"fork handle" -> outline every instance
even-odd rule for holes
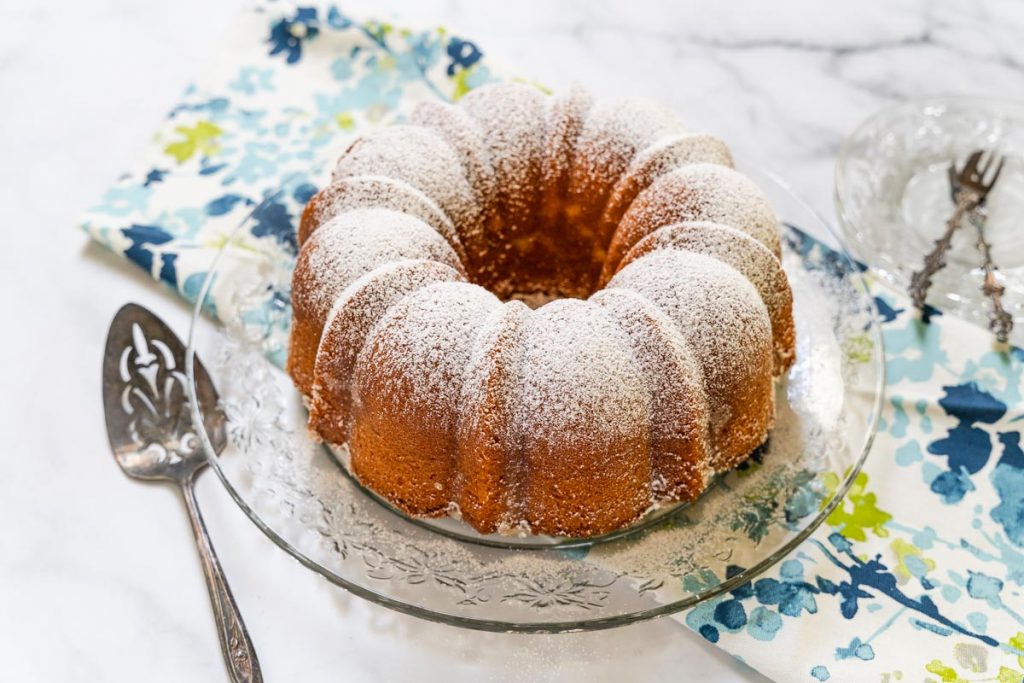
[[[992,309],[989,315],[989,327],[995,334],[998,342],[1006,344],[1013,327],[1013,317],[1004,307],[1002,303],[1002,296],[1005,292],[1005,287],[1000,284],[996,276],[998,269],[991,256],[991,246],[986,238],[984,230],[987,215],[984,209],[980,208],[970,214],[971,222],[975,225],[977,232],[977,248],[982,253],[984,278],[981,290],[991,301]]]
[[[976,194],[965,192],[960,192],[954,210],[947,220],[945,231],[941,237],[935,241],[934,245],[930,252],[925,256],[922,268],[912,274],[909,292],[916,308],[924,309],[926,298],[932,283],[932,276],[946,266],[946,254],[951,246],[953,234],[961,225],[964,216],[978,201]]]
[[[232,683],[262,683],[262,675],[253,645],[211,542],[195,498],[193,478],[182,483],[181,488],[199,553],[216,622],[222,651]]]

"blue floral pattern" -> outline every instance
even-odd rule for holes
[[[403,121],[419,101],[430,99],[456,100],[474,87],[496,78],[476,44],[440,29],[415,31],[376,21],[356,21],[337,5],[312,3],[287,12],[270,4],[259,4],[241,15],[224,48],[225,56],[198,82],[190,86],[158,131],[155,144],[143,165],[120,179],[82,219],[90,235],[192,300],[216,249],[227,240],[238,224],[252,212],[251,228],[239,238],[252,248],[265,248],[269,240],[281,248],[284,257],[295,257],[295,224],[303,206],[324,181],[329,166],[353,137],[369,127]]]
[[[878,292],[876,302],[884,331],[889,399],[873,452],[851,491],[821,529],[770,571],[680,616],[691,629],[779,680],[995,680],[1005,683],[1024,679],[1024,460],[1020,437],[1024,351],[992,349],[987,333],[933,311],[926,325],[902,296]],[[287,267],[296,255],[295,226],[303,205],[324,181],[332,162],[353,137],[370,127],[402,121],[418,102],[429,99],[455,100],[481,83],[504,77],[473,42],[442,30],[416,31],[350,17],[340,6],[314,3],[290,11],[267,2],[241,14],[221,56],[183,96],[160,127],[146,161],[118,182],[82,218],[89,235],[194,302],[217,249],[232,238],[241,250],[273,250]],[[287,292],[274,292],[265,310],[252,312],[261,325],[287,326]],[[819,495],[791,499],[785,514],[800,519],[824,504]],[[715,585],[742,570],[732,566],[725,577],[691,575],[683,579],[688,590]],[[757,518],[735,530],[754,538],[765,531]],[[823,248],[810,238],[793,231],[799,249]],[[234,229],[247,218],[246,229],[233,237]]]
[[[924,325],[904,298],[886,291],[876,297],[886,345],[889,398],[871,458],[844,502],[809,540],[765,575],[687,613],[684,621],[701,635],[779,680],[941,680],[1024,681],[1024,454],[1020,442],[1021,350],[993,350],[988,333],[946,316],[935,315]]]

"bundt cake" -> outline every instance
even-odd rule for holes
[[[774,381],[795,362],[791,290],[780,262],[780,239],[772,209],[757,186],[733,169],[727,146],[712,136],[687,131],[670,111],[647,102],[595,103],[580,87],[554,98],[522,83],[476,88],[457,104],[423,103],[407,124],[378,129],[358,139],[338,160],[331,183],[310,200],[302,216],[292,292],[293,318],[287,369],[308,404],[311,433],[328,443],[348,446],[351,471],[365,485],[406,513],[423,516],[456,515],[479,531],[591,536],[629,525],[654,505],[698,498],[714,474],[733,468],[765,441],[774,421]]]

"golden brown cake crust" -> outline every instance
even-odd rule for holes
[[[456,450],[459,491],[457,502],[464,520],[483,533],[492,533],[522,518],[521,502],[523,498],[521,487],[524,477],[523,462],[516,454],[522,452],[515,421],[517,408],[514,390],[529,312],[528,308],[518,301],[495,310],[483,323],[474,344],[474,350],[469,361],[461,394]]]
[[[462,273],[462,265],[456,253],[442,236],[414,216],[389,209],[367,208],[353,210],[337,215],[311,235],[301,250],[294,270],[292,282],[292,327],[287,368],[302,393],[308,396],[312,390],[314,379],[313,372],[324,326],[337,297],[356,279],[382,265],[405,258],[424,258],[445,264]]]
[[[338,444],[347,442],[350,436],[352,405],[352,381],[358,355],[376,324],[390,308],[404,296],[430,284],[463,281],[463,275],[449,266],[430,260],[417,259],[396,261],[374,270],[356,280],[338,297],[326,322],[315,359],[313,385],[311,393],[309,427],[326,442]]]
[[[627,254],[620,264],[621,268],[649,253],[662,249],[681,249],[715,257],[743,274],[758,291],[767,309],[771,321],[774,350],[774,362],[773,373],[777,376],[787,371],[795,360],[795,327],[792,311],[793,297],[786,274],[777,258],[762,244],[748,235],[726,225],[705,221],[686,221],[662,227],[639,241]]]
[[[725,224],[748,234],[762,243],[778,258],[781,254],[778,226],[772,209],[763,194],[749,179],[732,169],[719,165],[702,163],[681,166],[661,176],[634,200],[623,217],[609,245],[607,257],[603,265],[602,281],[608,281],[629,249],[647,235],[664,226],[685,221],[707,221]]]
[[[763,193],[734,169],[727,147],[713,136],[686,131],[675,116],[660,106],[634,101],[595,104],[581,88],[551,99],[524,83],[479,87],[456,105],[431,103],[412,115],[412,124],[376,130],[350,145],[338,162],[332,181],[311,199],[302,213],[292,293],[293,317],[287,370],[310,405],[310,429],[319,439],[348,446],[353,474],[366,486],[406,514],[429,516],[454,514],[479,531],[591,537],[624,527],[658,504],[696,500],[714,475],[736,466],[765,441],[774,420],[775,381],[796,358],[791,293],[781,262],[777,223]]]

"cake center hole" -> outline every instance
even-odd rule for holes
[[[516,300],[521,301],[532,309],[536,309],[546,304],[559,299],[572,297],[565,296],[558,293],[542,292],[517,292],[508,296],[506,300]]]
[[[493,245],[486,263],[475,263],[476,272],[471,272],[471,279],[504,301],[517,300],[534,309],[559,299],[585,299],[595,292],[608,246],[598,242],[594,235],[580,235],[580,227],[567,224],[548,230],[526,232],[507,239],[506,243]]]

